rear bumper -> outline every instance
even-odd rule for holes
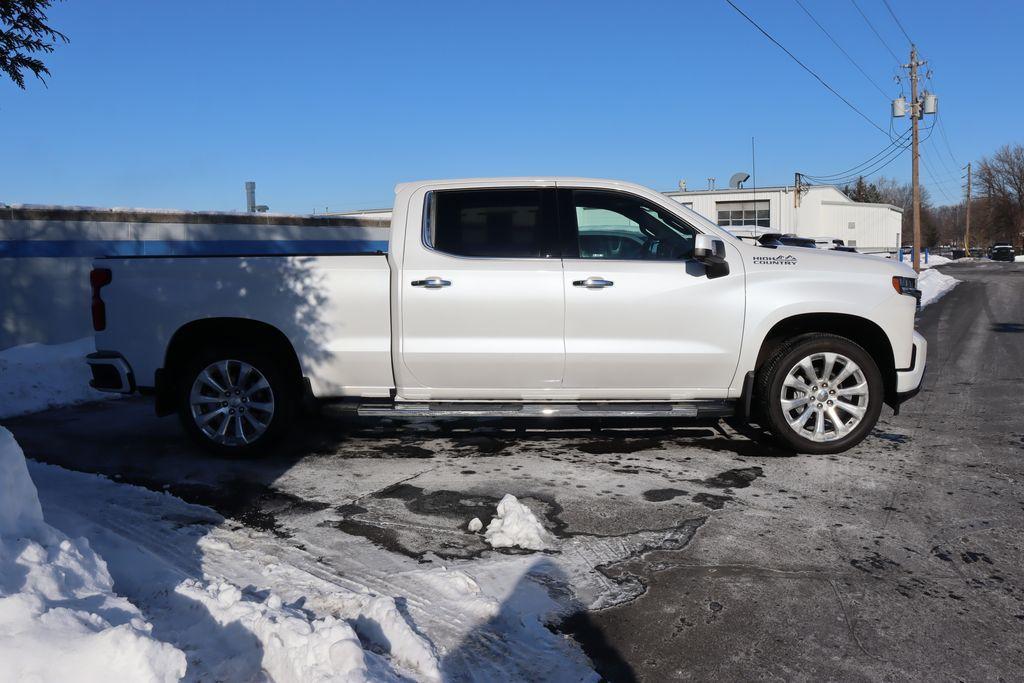
[[[87,356],[86,361],[92,372],[92,379],[89,383],[91,387],[100,391],[125,394],[133,393],[136,389],[134,374],[126,360],[119,353],[107,351],[98,351]]]
[[[897,370],[896,394],[903,400],[911,397],[918,392],[925,372],[927,353],[927,342],[921,334],[915,331],[913,335],[913,348],[910,367]]]

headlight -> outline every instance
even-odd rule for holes
[[[892,279],[892,285],[897,292],[901,294],[910,294],[917,291],[915,278],[895,276]]]
[[[918,306],[920,307],[921,293],[917,286],[917,278],[894,276],[892,279],[892,285],[897,293],[914,297],[917,301]]]

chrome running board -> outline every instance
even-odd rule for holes
[[[718,418],[736,415],[736,400],[699,400],[683,402],[605,402],[561,403],[438,402],[361,403],[355,408],[359,416],[374,417],[452,417],[567,418],[630,418]]]

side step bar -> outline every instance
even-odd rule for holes
[[[632,402],[538,403],[440,402],[361,403],[356,406],[357,415],[367,417],[498,417],[521,418],[545,417],[564,418],[568,417],[599,418],[657,417],[662,418],[718,418],[736,415],[737,404],[736,400],[698,400],[694,401],[666,403],[650,402],[646,403]]]

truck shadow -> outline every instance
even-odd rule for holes
[[[582,680],[587,677],[587,668],[594,668],[605,682],[625,683],[637,680],[633,667],[611,643],[601,627],[591,620],[586,610],[573,598],[569,578],[553,561],[539,558],[519,579],[489,620],[467,634],[459,644],[445,655],[441,663],[442,672],[446,679],[471,681],[520,680],[548,681]],[[573,639],[586,655],[587,661],[560,638],[552,638],[552,633]],[[514,662],[507,662],[510,649],[518,654]]]
[[[788,457],[794,454],[772,445],[768,434],[756,426],[738,420],[694,422],[657,418],[589,418],[545,419],[487,418],[405,419],[360,417],[346,411],[335,411],[328,407],[319,415],[304,417],[299,435],[284,446],[288,451],[300,454],[334,454],[340,457],[414,457],[433,453],[437,440],[441,439],[461,456],[472,450],[482,456],[502,454],[517,446],[536,452],[584,455],[639,453],[668,448],[694,448],[716,453],[730,453],[743,457]]]

